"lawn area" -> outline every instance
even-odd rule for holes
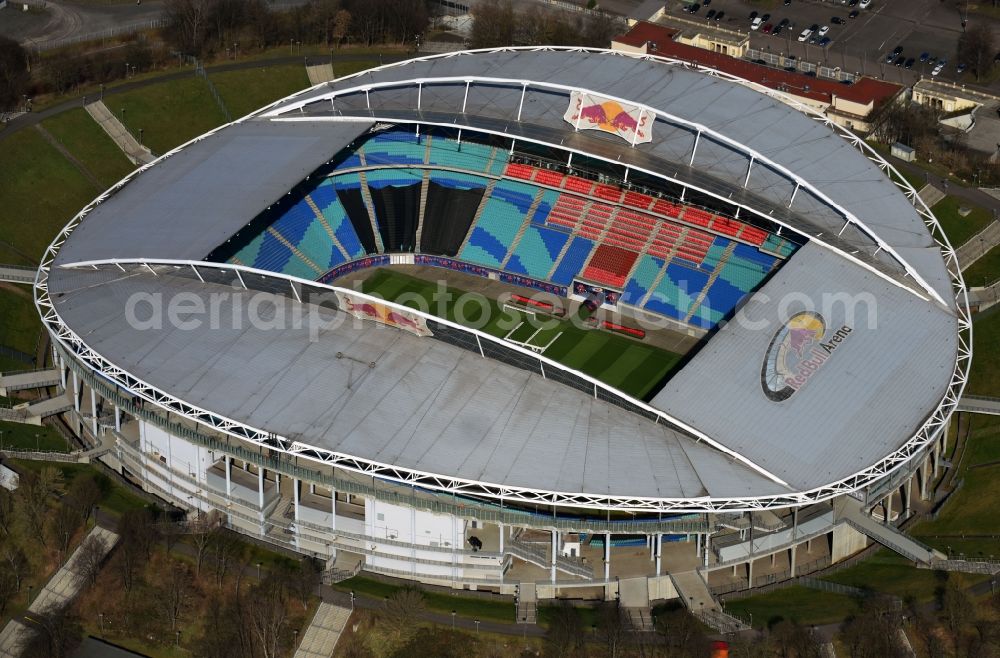
[[[121,110],[125,108],[125,123],[134,133],[143,128],[144,143],[157,153],[162,154],[216,127],[225,121],[224,115],[212,97],[205,82],[192,73],[190,77],[161,83],[128,92],[106,99],[107,106],[116,116],[121,117]]]
[[[20,287],[26,294],[20,294],[0,288],[0,345],[14,349],[29,355],[34,355],[41,328],[41,320],[26,287]],[[33,368],[32,364],[16,361],[13,367],[7,370],[23,370]]]
[[[968,287],[986,286],[1000,278],[1000,245],[988,251],[987,253],[963,271],[963,277]]]
[[[513,602],[483,599],[423,591],[428,610],[449,613],[454,609],[457,614],[464,617],[510,623],[514,623],[514,607]],[[404,587],[361,576],[356,576],[336,584],[336,588],[376,598],[387,598]]]
[[[532,345],[546,345],[553,337],[556,341],[544,352],[545,356],[591,376],[630,395],[642,399],[675,367],[681,356],[603,331],[578,327],[569,321],[546,320],[542,331],[531,340]],[[363,282],[363,292],[379,295],[388,300],[398,300],[404,305],[425,310],[450,320],[474,327],[498,337],[504,337],[513,329],[515,339],[528,337],[532,332],[517,323],[530,319],[527,315],[499,307],[495,300],[453,288],[447,290],[453,297],[439,304],[435,298],[437,284],[384,268],[378,270]]]
[[[309,82],[304,66],[300,64],[279,66],[263,66],[259,68],[215,73],[209,73],[210,77],[234,119],[242,117],[272,102],[309,86]]]
[[[44,121],[42,125],[68,150],[106,187],[113,185],[134,169],[131,163],[97,123],[91,118],[83,108],[77,108],[62,113]]]
[[[69,452],[69,446],[59,433],[47,426],[37,426],[10,422],[0,421],[0,447],[8,449],[23,450],[36,450],[59,452]]]
[[[801,624],[822,624],[839,622],[860,609],[857,600],[847,595],[816,590],[796,585],[765,594],[728,602],[725,607],[727,611],[749,620],[752,614],[753,628],[765,628],[783,620],[795,621]]]
[[[947,196],[931,208],[952,245],[956,248],[987,226],[994,219],[988,210],[978,207],[972,207],[966,202],[954,196]],[[964,218],[958,211],[963,207],[969,208],[970,212]]]
[[[24,265],[35,265],[57,232],[95,196],[93,187],[80,172],[35,130],[21,130],[4,141],[0,154],[0,171],[5,172],[0,178],[0,196],[4,208],[0,215],[0,262]]]
[[[1000,395],[1000,327],[1000,305],[973,316],[973,360],[968,384],[964,393],[971,394],[993,396]]]
[[[870,558],[856,565],[823,577],[824,580],[896,596],[904,600],[911,597],[920,602],[932,600],[938,588],[944,585],[939,573],[931,570],[914,568],[911,562],[883,548]],[[958,573],[950,573],[947,578],[956,579],[966,588],[984,577]]]
[[[333,70],[335,77],[340,77],[352,74],[364,70],[378,66],[379,64],[376,58],[371,60],[365,60],[349,62],[337,61],[333,62]]]

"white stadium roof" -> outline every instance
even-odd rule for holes
[[[823,499],[867,484],[899,465],[940,431],[963,386],[969,358],[967,308],[951,250],[935,241],[924,222],[934,220],[896,187],[851,138],[773,98],[776,93],[673,62],[602,51],[515,49],[427,58],[391,65],[302,92],[162,157],[80,214],[49,249],[35,290],[39,308],[62,346],[132,393],[236,435],[359,470],[439,488],[528,501],[637,509],[692,510],[772,507]],[[125,319],[125,302],[133,293],[208,293],[223,287],[173,268],[197,262],[367,129],[378,121],[455,125],[554,145],[656,173],[812,237],[745,305],[743,312],[769,322],[767,330],[748,330],[737,321],[724,326],[667,384],[641,416],[586,393],[448,344],[391,329],[343,325],[311,343],[305,331],[134,329]],[[778,303],[792,293],[821,307],[824,293],[868,294],[876,300],[877,324],[869,330],[866,306],[851,320],[838,305],[825,312],[826,327],[852,326],[852,334],[793,397],[775,402],[762,391],[762,365],[770,352],[779,313],[800,308]],[[571,89],[623,98],[658,115],[651,143],[635,145],[593,131],[577,132],[563,120]],[[242,268],[245,277],[264,275]]]

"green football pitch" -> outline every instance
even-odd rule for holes
[[[478,329],[495,336],[545,349],[545,356],[597,379],[636,398],[646,399],[681,360],[680,355],[603,331],[578,327],[568,320],[557,320],[501,308],[497,301],[476,293],[470,293],[451,287],[441,288],[438,284],[387,269],[380,269],[362,283],[363,292],[419,309],[455,322]]]

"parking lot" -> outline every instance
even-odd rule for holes
[[[838,1],[794,0],[787,6],[780,0],[750,4],[744,0],[711,0],[708,7],[703,6],[694,15],[683,11],[691,2],[670,2],[668,7],[671,14],[703,21],[729,29],[749,33],[752,47],[774,53],[793,54],[805,61],[910,85],[922,76],[930,77],[934,64],[918,61],[921,53],[949,62],[937,77],[951,81],[958,80],[956,53],[958,39],[962,31],[962,4],[950,0],[874,0],[866,10]],[[800,32],[814,24],[829,26],[830,43],[825,47],[797,41]],[[777,26],[783,18],[791,23],[777,36],[751,30],[750,11],[771,15],[765,22]],[[910,71],[886,62],[886,55],[901,45],[904,60],[911,58],[915,60]],[[709,10],[723,11],[725,15],[721,21],[706,19]],[[845,23],[839,26],[830,21],[835,15]],[[847,17],[852,10],[859,10],[856,19]]]

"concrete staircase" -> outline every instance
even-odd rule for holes
[[[315,85],[326,82],[330,82],[335,78],[332,66],[329,62],[324,64],[307,65],[306,70],[310,85]]]
[[[945,193],[934,186],[930,184],[927,184],[918,191],[918,195],[923,202],[930,208],[940,201],[946,196]]]
[[[994,220],[981,231],[967,240],[960,246],[956,248],[956,255],[961,271],[965,270],[1000,243],[1000,221]]]
[[[929,564],[936,560],[946,560],[946,555],[919,542],[892,526],[881,523],[864,510],[860,502],[850,497],[844,497],[838,504],[838,516],[846,521],[852,527],[872,539],[906,558],[918,563]]]
[[[535,583],[531,582],[520,582],[518,588],[518,593],[516,607],[516,623],[537,624],[537,596]]]
[[[98,100],[85,106],[86,111],[101,127],[124,153],[131,162],[136,165],[142,165],[151,162],[155,159],[152,153],[148,148],[141,146],[138,142],[126,128],[113,114],[102,101]]]
[[[722,633],[734,633],[750,630],[750,625],[742,620],[723,611],[717,600],[712,595],[705,580],[697,570],[669,574],[680,599],[688,610],[704,623]]]
[[[340,636],[349,621],[353,610],[322,601],[318,607],[295,653],[293,658],[329,658],[333,655]]]

